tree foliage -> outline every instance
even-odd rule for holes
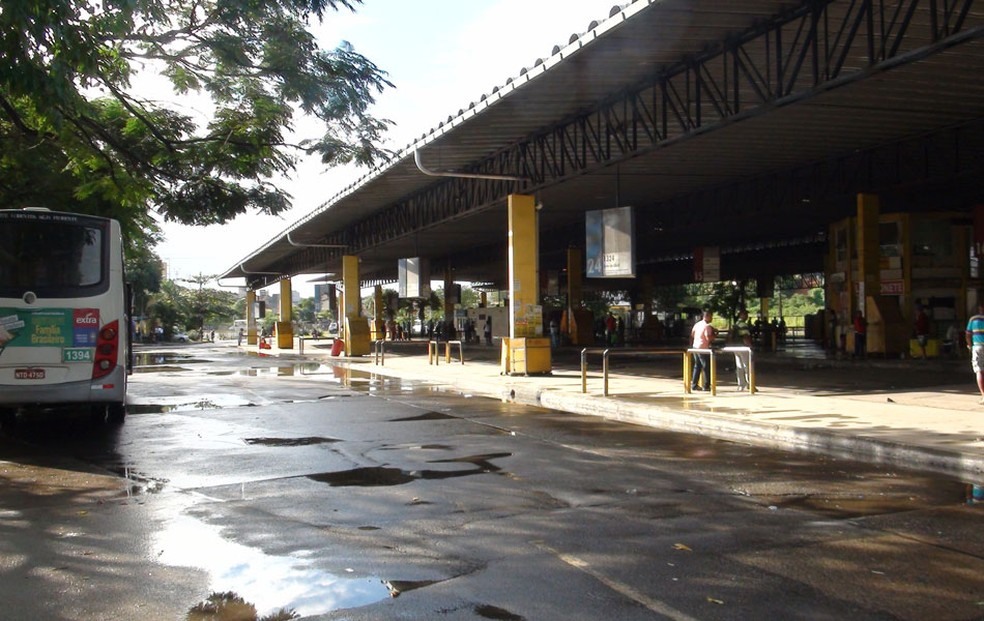
[[[236,303],[238,298],[235,293],[213,289],[205,286],[214,276],[199,275],[186,281],[194,287],[185,287],[172,280],[165,280],[161,283],[158,291],[151,296],[147,308],[147,313],[153,322],[165,329],[165,338],[170,338],[174,327],[204,331],[205,326],[219,324],[226,325],[237,317]]]
[[[218,224],[250,211],[274,214],[288,208],[290,195],[275,185],[276,176],[292,172],[298,156],[317,153],[326,166],[353,161],[367,165],[387,155],[376,146],[388,122],[374,118],[368,110],[376,95],[389,85],[384,72],[345,44],[332,51],[321,49],[310,28],[330,11],[353,8],[360,0],[268,0],[261,2],[207,0],[13,0],[0,7],[0,136],[6,149],[0,161],[1,190],[9,205],[33,201],[42,181],[56,181],[63,200],[101,201],[114,209],[146,213],[148,206],[170,219],[189,224]],[[293,142],[289,134],[298,113],[318,118],[325,129],[321,135]],[[201,110],[193,114],[175,102],[175,94]]]
[[[150,296],[160,291],[161,286],[164,275],[164,267],[163,262],[157,254],[145,247],[139,247],[127,252],[125,261],[127,280],[132,286],[133,294],[133,307],[138,317],[146,314],[147,307],[150,301]]]

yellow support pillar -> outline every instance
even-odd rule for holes
[[[256,292],[250,289],[246,295],[247,345],[256,345],[258,341],[257,334],[257,323],[255,314],[256,296]]]
[[[346,255],[342,257],[342,269],[344,288],[343,303],[344,301],[343,313],[345,328],[344,342],[345,352],[347,357],[367,355],[371,352],[371,346],[369,326],[366,320],[361,314],[361,305],[358,260],[358,256]]]
[[[580,248],[570,247],[567,251],[567,307],[561,323],[561,332],[567,335],[572,345],[589,345],[593,343],[593,317],[590,311],[582,307],[583,295],[583,256]]]
[[[880,295],[880,273],[879,214],[880,209],[878,195],[860,193],[857,197],[857,226],[858,288],[855,308],[862,311],[868,323],[866,339],[866,352],[885,352],[886,341],[884,327],[875,297]]]
[[[509,236],[508,244],[509,272],[509,369],[511,373],[538,374],[551,372],[550,339],[542,336],[542,310],[538,304],[538,229],[534,196],[524,195],[509,195],[507,203]]]
[[[290,278],[284,278],[280,283],[279,319],[276,325],[277,345],[278,349],[293,349],[292,306],[292,290]]]

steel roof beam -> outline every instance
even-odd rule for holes
[[[661,71],[646,83],[625,90],[585,114],[565,121],[513,144],[467,170],[474,175],[526,176],[530,182],[493,182],[455,179],[438,183],[353,225],[348,232],[353,248],[364,250],[469,213],[481,211],[500,201],[510,192],[530,193],[576,175],[602,168],[747,116],[799,100],[851,79],[860,79],[883,62],[918,49],[932,47],[972,27],[976,36],[984,36],[984,24],[967,22],[973,8],[982,4],[982,0],[855,0],[851,2],[811,1],[718,45],[703,54]]]

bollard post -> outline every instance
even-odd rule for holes
[[[581,366],[582,394],[587,393],[587,348],[583,348],[581,352]]]
[[[749,394],[753,394],[757,391],[756,384],[755,374],[754,359],[754,354],[749,347]]]
[[[608,389],[609,385],[609,354],[610,350],[606,349],[603,353],[603,396],[607,397],[609,393]]]
[[[716,396],[717,371],[716,364],[716,356],[714,351],[712,348],[710,355],[710,362],[711,366],[710,373],[710,391],[712,396]]]
[[[689,395],[692,391],[691,389],[692,363],[692,358],[689,352],[685,351],[683,354],[683,372],[684,392]]]

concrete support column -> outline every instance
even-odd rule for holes
[[[581,249],[576,247],[570,247],[567,251],[567,306],[561,322],[561,331],[569,340],[572,345],[589,345],[593,343],[593,318],[591,312],[582,308],[583,296],[583,255]]]
[[[644,342],[649,342],[657,340],[661,335],[661,331],[658,320],[652,315],[653,308],[654,288],[652,275],[647,274],[643,274],[640,280],[640,294],[643,314],[642,324],[639,328],[640,336]]]
[[[443,304],[444,312],[445,334],[450,334],[450,329],[454,324],[454,313],[455,301],[453,293],[454,284],[452,270],[449,263],[445,266],[444,279],[444,295]]]
[[[374,285],[373,308],[374,316],[371,328],[371,340],[383,340],[385,336],[385,322],[383,296],[383,292],[382,285]]]
[[[343,320],[345,328],[344,343],[346,356],[350,357],[369,354],[371,350],[369,325],[361,313],[361,307],[358,256],[346,255],[342,257],[342,271],[344,288],[343,305]]]
[[[532,317],[527,316],[528,307],[538,303],[538,269],[538,235],[534,197],[529,195],[509,195],[507,207],[508,211],[509,243],[508,261],[509,265],[509,338],[534,337]]]
[[[279,319],[276,325],[277,341],[277,347],[280,349],[293,349],[292,306],[292,290],[291,281],[288,277],[279,282],[280,284]]]
[[[885,352],[886,343],[884,326],[878,306],[878,302],[875,298],[881,294],[880,277],[880,254],[879,231],[880,207],[878,196],[873,194],[858,194],[857,199],[857,242],[858,272],[857,293],[853,309],[862,311],[868,323],[866,346],[868,352]]]
[[[256,345],[258,341],[257,334],[257,323],[255,314],[256,298],[256,292],[252,290],[248,290],[246,296],[247,345]]]
[[[539,305],[538,248],[538,223],[534,197],[527,195],[509,195],[507,204],[509,236],[509,331],[510,336],[503,349],[503,372],[507,374],[533,374],[550,373],[552,365],[550,339],[543,336],[543,323],[542,310]]]

